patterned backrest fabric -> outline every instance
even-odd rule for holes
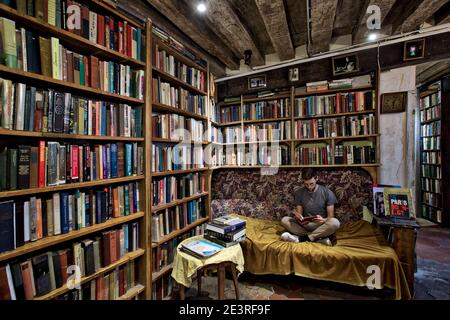
[[[293,196],[294,190],[303,186],[302,169],[279,169],[276,175],[262,175],[259,169],[219,169],[214,171],[212,178],[212,211],[213,217],[234,213],[255,218],[274,220],[281,220],[282,216],[291,215],[295,205]],[[363,206],[367,206],[371,211],[373,206],[372,185],[372,178],[365,170],[361,169],[347,170],[349,169],[328,170],[317,170],[318,183],[326,186],[335,193],[338,202],[335,208],[336,216],[343,224],[361,219]]]

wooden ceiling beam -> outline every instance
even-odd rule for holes
[[[235,56],[231,50],[199,17],[194,15],[193,8],[187,5],[184,1],[170,0],[147,0],[148,3],[165,16],[196,43],[213,56],[217,57],[221,61],[230,69],[235,70],[239,69],[239,59]]]
[[[307,24],[306,0],[285,0],[287,10],[286,14],[288,19],[294,47],[302,46],[307,44],[308,37]]]
[[[273,0],[269,1],[265,0],[254,0],[262,17],[273,45],[281,61],[294,58],[295,54],[289,30],[285,7],[283,1],[284,0]]]
[[[436,25],[448,23],[450,22],[450,1],[449,1],[438,10],[434,15],[434,20]]]
[[[265,60],[259,49],[257,47],[251,35],[231,7],[228,1],[218,0],[209,0],[207,4],[208,6],[208,11],[206,16],[213,30],[217,30],[224,36],[224,40],[239,53],[239,57],[244,58],[244,50],[251,50],[252,52],[251,66],[260,66],[265,64]]]
[[[383,22],[386,17],[397,0],[366,0],[359,18],[359,22],[353,34],[353,43],[355,44],[362,43],[368,32],[367,23],[367,19],[370,17],[367,13],[367,8],[372,5],[376,5],[380,7],[381,15],[381,25],[383,28]]]
[[[329,51],[333,31],[336,9],[338,4],[338,0],[311,0],[311,38],[312,46],[311,50],[312,54]]]
[[[443,6],[448,0],[422,0],[414,12],[405,18],[403,23],[399,27],[394,30],[394,33],[405,33],[413,31],[417,29],[424,22]]]

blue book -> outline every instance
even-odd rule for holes
[[[111,146],[112,145],[108,144],[106,146],[106,162],[107,166],[106,168],[107,178],[110,179],[111,179]]]
[[[97,162],[97,156],[95,152],[93,152],[92,155],[92,172],[93,174],[91,178],[92,181],[97,180],[97,166],[96,168]]]
[[[34,87],[30,87],[30,105],[29,124],[29,131],[34,131],[34,121],[36,100],[36,88]]]
[[[102,207],[101,196],[102,192],[100,191],[96,191],[96,213],[95,211],[96,219],[96,223],[98,224],[102,222]]]
[[[60,194],[60,217],[61,229],[61,233],[64,234],[68,233],[70,229],[69,209],[68,200],[69,194],[65,192],[64,192]]]
[[[15,207],[14,202],[11,200],[4,202],[0,202],[0,253],[13,250],[15,249],[15,230],[14,215]]]
[[[126,224],[123,226],[124,230],[124,244],[125,252],[129,252],[129,229],[128,224]]]
[[[135,183],[133,183],[131,184],[132,190],[133,204],[132,213],[136,213],[138,211],[137,204],[137,184]]]
[[[142,60],[141,57],[141,29],[139,28],[137,28],[137,56],[137,60]]]
[[[111,144],[110,152],[111,154],[111,174],[111,178],[116,178],[118,177],[117,162],[117,152],[118,154],[117,144]]]
[[[102,102],[102,107],[101,105],[102,111],[102,116],[100,125],[101,131],[101,135],[103,136],[107,136],[107,112],[106,103],[104,102]]]
[[[85,209],[85,225],[86,227],[90,226],[90,199],[89,194],[86,193],[85,196],[85,205],[84,203]]]
[[[127,176],[131,176],[132,174],[132,144],[125,144],[125,175]]]
[[[107,197],[106,192],[102,191],[101,191],[100,195],[101,201],[101,221],[102,223],[106,221],[107,221],[108,211]]]
[[[127,184],[125,184],[124,187],[124,215],[126,216],[130,214],[130,209],[129,196],[129,192],[130,192],[129,188]]]
[[[103,175],[103,179],[107,179],[108,175],[107,158],[107,149],[105,145],[101,148],[102,156]]]
[[[109,62],[109,66],[110,80],[111,78],[110,83],[110,90],[108,91],[113,92],[114,92],[114,64],[113,62]]]

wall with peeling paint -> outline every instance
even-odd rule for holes
[[[408,101],[406,112],[380,115],[380,150],[381,156],[380,183],[398,185],[415,190],[416,182],[416,168],[415,149],[416,125],[415,119],[418,107],[416,84],[416,66],[394,69],[381,73],[380,78],[380,94],[392,92],[408,92]]]

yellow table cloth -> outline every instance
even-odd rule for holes
[[[201,259],[195,257],[187,253],[180,251],[181,244],[204,238],[201,236],[196,236],[185,240],[178,245],[175,257],[174,256],[173,268],[171,276],[178,283],[186,287],[190,287],[192,283],[192,279],[199,269],[207,265],[222,263],[220,262],[230,261],[236,264],[236,268],[240,275],[244,270],[244,257],[242,249],[239,244],[224,249],[209,258]]]

